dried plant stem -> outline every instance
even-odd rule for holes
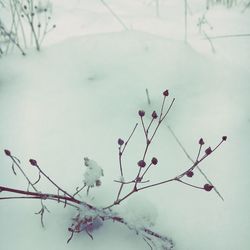
[[[159,1],[161,0],[155,0],[156,10],[156,16],[159,17],[160,17],[160,6],[158,5],[160,5]]]
[[[106,7],[115,19],[122,25],[125,30],[129,30],[128,26],[127,26],[124,22],[114,11],[104,0],[100,0],[102,4]]]
[[[212,41],[211,40],[211,36],[210,38],[204,30],[203,32],[204,36],[205,36],[209,43],[211,47],[213,53],[216,53],[216,51]]]
[[[184,37],[186,38],[184,38],[186,43],[187,43],[187,17],[188,7],[187,0],[184,0],[184,27],[185,33]]]
[[[195,163],[195,162],[188,153],[186,149],[185,149],[183,145],[180,141],[178,137],[176,135],[172,128],[168,125],[167,126],[167,127],[174,138],[188,159],[193,163]],[[211,181],[201,168],[198,165],[197,167],[198,171],[199,171],[209,184],[213,186],[215,188],[213,188],[214,190],[220,198],[224,201],[224,198],[223,197],[216,187]],[[197,162],[197,159],[196,160]]]
[[[30,180],[26,174],[21,167],[19,163],[20,162],[15,156],[11,155],[10,156],[10,157],[13,162],[18,168],[21,172],[27,181],[29,185],[33,188],[34,191],[38,192],[37,188],[36,188],[32,182]]]
[[[245,37],[249,37],[250,35],[249,33],[245,34],[237,34],[225,35],[221,35],[209,37],[209,38],[213,40],[216,39],[230,38]]]
[[[18,20],[18,24],[20,25],[22,37],[23,37],[24,47],[27,48],[27,44],[26,37],[24,30],[22,19],[20,13],[20,12],[17,7],[17,4],[14,2],[13,2],[13,6],[15,10],[15,11],[17,14]],[[11,1],[16,1],[14,0],[13,0]]]
[[[193,161],[193,165],[186,170],[180,174],[173,178],[168,179],[160,182],[148,185],[141,187],[138,188],[137,185],[141,183],[138,181],[138,177],[135,181],[135,184],[132,190],[123,197],[118,200],[117,200],[112,204],[107,207],[103,208],[105,209],[110,208],[114,206],[119,204],[126,199],[136,192],[137,192],[150,188],[165,184],[170,182],[177,181],[185,185],[187,185],[194,188],[200,189],[204,189],[204,187],[199,187],[188,183],[182,180],[181,180],[188,172],[192,171],[196,168],[197,168],[200,163],[205,160],[208,156],[216,151],[224,141],[224,139],[223,138],[213,150],[212,148],[209,154],[205,153],[200,159],[198,159],[200,154],[202,145],[200,145],[197,156],[197,159],[194,163]]]
[[[113,212],[112,210],[108,210],[100,209],[90,205],[88,205],[87,208],[96,212],[96,217],[100,217],[102,221],[112,220],[111,221],[120,223],[126,226],[130,230],[135,231],[137,235],[144,237],[148,237],[148,239],[152,240],[156,239],[163,243],[160,244],[166,244],[170,245],[170,250],[173,246],[172,240],[167,237],[153,231],[148,228],[144,227],[139,229],[131,227],[132,226],[121,217]],[[0,197],[0,200],[24,199],[40,200],[41,202],[45,200],[49,200],[64,203],[66,200],[68,205],[79,210],[81,205],[86,207],[86,203],[78,200],[74,198],[52,194],[46,194],[21,190],[2,186],[0,186],[0,192],[6,192],[26,195],[24,196],[20,196]],[[45,211],[48,211],[46,207],[43,204],[41,210],[37,212],[41,217],[41,224],[44,226],[43,216]],[[69,228],[71,235],[68,242],[72,239],[74,233],[80,233],[82,230],[77,231],[73,229]]]
[[[82,191],[86,186],[86,184],[85,184],[80,188],[81,189],[77,188],[75,193],[73,194],[73,198],[74,197]]]
[[[52,183],[52,185],[53,185],[59,190],[69,197],[73,199],[75,198],[66,191],[60,187],[46,174],[44,172],[37,164],[36,166],[39,171],[39,173],[40,173]]]
[[[62,195],[51,194],[47,193],[35,192],[26,191],[18,189],[11,188],[3,186],[0,186],[0,192],[6,192],[20,194],[26,195],[27,196],[17,197],[21,199],[25,197],[30,197],[30,199],[50,200],[53,200],[59,202],[63,202],[63,204],[66,200],[68,205],[76,204],[84,206],[92,210],[98,210],[95,207],[85,202],[80,201],[80,200]],[[13,199],[13,197],[1,197],[0,199]]]
[[[148,105],[151,105],[150,97],[149,96],[149,92],[147,88],[146,88],[145,92],[146,90],[146,94]]]
[[[122,181],[120,184],[120,187],[115,201],[110,205],[106,207],[105,208],[105,209],[113,207],[113,206],[118,204],[127,198],[135,192],[139,190],[137,186],[137,185],[142,183],[142,180],[144,176],[145,175],[152,164],[149,164],[145,171],[144,171],[142,175],[141,176],[142,171],[142,167],[139,167],[138,173],[137,174],[134,180],[127,182]],[[143,118],[144,115],[140,115],[140,119],[145,137],[146,144],[145,148],[143,152],[142,161],[144,162],[145,159],[148,152],[149,147],[151,144],[159,127],[162,122],[166,117],[172,107],[173,103],[174,103],[175,99],[172,100],[166,112],[164,113],[163,113],[165,102],[166,97],[165,94],[162,102],[161,111],[158,121],[158,122],[151,136],[149,136],[149,129],[151,126],[156,117],[152,115],[152,118],[147,128],[146,127]],[[134,183],[134,185],[131,191],[126,195],[122,198],[120,198],[121,193],[123,188],[125,184],[132,184],[130,183]],[[121,145],[119,148],[119,161],[121,167],[121,155],[122,157],[121,150]],[[133,134],[133,132],[130,137],[130,139]],[[157,116],[156,112],[155,115]],[[125,146],[127,145],[126,143]]]
[[[131,133],[128,138],[124,144],[123,148],[119,147],[119,165],[121,177],[123,179],[124,177],[123,172],[122,161],[122,157],[129,142],[135,132],[138,125],[138,124],[137,122],[133,129]],[[119,200],[120,195],[124,186],[124,183],[121,183],[119,189],[117,196],[116,201]]]

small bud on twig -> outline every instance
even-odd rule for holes
[[[122,146],[124,143],[124,142],[120,137],[118,140],[118,145]]]
[[[204,145],[205,144],[203,138],[200,138],[199,143],[200,145]]]
[[[157,119],[158,115],[157,115],[156,111],[153,111],[152,116],[153,119]]]
[[[29,161],[32,166],[37,166],[37,161],[33,159],[30,159]]]
[[[191,178],[194,174],[192,171],[187,171],[186,176]]]
[[[166,89],[163,93],[164,96],[168,96],[169,95],[169,91],[167,90]]]
[[[151,162],[153,165],[157,165],[158,161],[158,159],[154,157],[153,157],[151,161]]]
[[[11,152],[9,150],[5,149],[4,151],[7,156],[11,156]]]
[[[227,136],[223,136],[222,139],[224,141],[228,140],[227,139]]]
[[[141,110],[139,110],[138,113],[140,117],[143,117],[145,115],[145,111]]]
[[[208,192],[212,190],[213,188],[213,186],[209,184],[205,184],[203,188],[204,188],[204,190]]]
[[[145,168],[146,164],[144,160],[140,160],[137,164],[138,166],[143,168],[144,166]]]
[[[211,147],[208,147],[205,151],[206,154],[208,155],[212,153],[212,151]]]

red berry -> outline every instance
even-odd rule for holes
[[[151,161],[151,162],[153,165],[157,165],[158,161],[158,159],[154,157],[153,157]]]
[[[222,139],[224,141],[228,140],[227,139],[227,136],[223,136]]]
[[[143,117],[145,115],[145,111],[141,110],[140,109],[138,113],[140,117]]]
[[[145,168],[146,164],[144,160],[140,160],[137,164],[138,166],[143,168],[144,166]]]
[[[203,138],[200,138],[199,143],[200,145],[204,145],[205,144]]]
[[[152,116],[153,119],[156,119],[158,116],[156,112],[157,111],[153,111]]]
[[[33,159],[30,159],[29,161],[32,166],[37,166],[37,161]]]
[[[205,184],[203,188],[204,188],[204,190],[208,192],[212,190],[213,188],[213,186],[209,184]]]
[[[169,91],[167,90],[166,89],[163,93],[164,96],[168,96],[169,95]]]
[[[11,152],[9,150],[5,149],[4,151],[7,156],[11,156]]]
[[[186,176],[191,178],[194,174],[191,170],[186,172]]]
[[[120,137],[118,140],[118,145],[122,146],[124,143],[124,142]]]
[[[212,153],[212,151],[211,147],[208,147],[205,151],[206,154],[208,155]]]

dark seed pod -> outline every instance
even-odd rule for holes
[[[144,160],[140,160],[137,164],[138,166],[143,168],[147,165],[146,164]]]
[[[194,174],[192,171],[187,171],[186,176],[191,178]]]
[[[227,136],[223,136],[222,139],[224,141],[228,140],[227,139]]]
[[[205,184],[203,188],[204,188],[204,190],[208,192],[212,190],[213,188],[213,186],[209,184]]]
[[[166,89],[163,93],[164,96],[169,96],[169,91],[167,90]]]
[[[157,165],[158,161],[158,159],[154,157],[153,157],[151,161],[151,162],[153,165]]]
[[[122,146],[124,143],[124,142],[120,137],[118,140],[118,145]]]
[[[210,153],[211,155],[212,151],[211,147],[210,147],[206,149],[205,152],[208,156]]]
[[[4,151],[7,156],[11,156],[11,152],[9,150],[5,149]]]
[[[143,117],[145,115],[145,111],[141,110],[139,110],[138,113],[140,117]]]
[[[33,159],[30,159],[29,161],[32,166],[37,166],[37,161]]]
[[[205,144],[203,138],[200,138],[199,143],[200,145],[204,145]]]
[[[153,111],[152,116],[153,119],[157,119],[158,115],[157,115],[156,111]]]

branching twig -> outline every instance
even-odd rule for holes
[[[174,138],[188,159],[193,163],[195,162],[184,147],[182,143],[181,143],[179,139],[176,135],[172,128],[168,125],[167,126],[167,127]],[[201,168],[198,165],[197,167],[198,171],[201,173],[208,183],[214,187],[213,190],[214,188],[214,190],[220,198],[224,201],[224,199],[220,192],[218,190],[211,181]],[[197,162],[197,159],[196,160]]]
[[[163,98],[162,105],[160,111],[160,116],[158,117],[157,113],[154,111],[151,116],[152,118],[147,128],[144,121],[145,111],[141,110],[137,113],[139,114],[143,132],[144,134],[146,143],[142,158],[137,164],[139,168],[138,172],[136,176],[133,180],[126,182],[122,179],[121,184],[116,200],[110,205],[103,209],[108,209],[114,206],[119,204],[126,199],[132,195],[136,192],[140,191],[157,186],[171,182],[176,181],[194,188],[202,189],[208,191],[213,190],[213,185],[209,180],[209,184],[205,184],[203,187],[194,185],[187,182],[183,180],[184,176],[191,177],[193,176],[193,171],[197,168],[199,164],[203,161],[210,155],[219,148],[219,146],[228,138],[223,135],[222,139],[214,149],[211,149],[211,147],[208,147],[202,157],[200,157],[202,148],[204,144],[202,137],[199,141],[199,147],[195,162],[187,153],[183,147],[184,151],[193,164],[190,167],[180,174],[174,177],[157,183],[151,184],[144,186],[137,186],[143,184],[142,182],[143,178],[148,171],[152,165],[157,165],[158,161],[157,158],[153,157],[150,164],[146,164],[145,160],[148,153],[148,150],[161,124],[166,117],[173,105],[175,99],[172,100],[166,112],[164,114],[164,109],[166,98],[169,94],[168,90],[163,92]],[[133,188],[126,194],[121,198],[120,197],[123,185],[134,183]],[[157,121],[156,127],[153,131],[151,137],[149,133],[151,126],[154,121]],[[121,155],[121,148],[119,148],[119,155]],[[119,144],[119,140],[118,143],[121,147],[123,143]],[[146,169],[143,171],[144,167]],[[221,198],[223,197],[219,194]]]
[[[145,139],[145,146],[142,152],[141,160],[138,161],[137,166],[139,169],[133,179],[129,181],[125,181],[124,176],[124,168],[122,158],[129,143],[138,125],[136,124],[125,143],[122,139],[118,139],[118,149],[119,169],[121,177],[120,180],[115,180],[120,186],[115,200],[111,205],[104,207],[97,207],[74,197],[87,186],[87,196],[91,186],[86,181],[81,188],[77,187],[76,192],[72,195],[57,184],[41,169],[36,160],[30,158],[30,164],[38,170],[38,179],[33,183],[24,171],[21,166],[19,159],[12,155],[9,150],[5,150],[5,154],[11,159],[13,172],[16,176],[15,166],[19,169],[22,174],[34,191],[17,189],[4,186],[0,186],[0,200],[27,199],[34,200],[40,200],[41,204],[41,208],[36,214],[40,215],[41,224],[44,228],[44,213],[49,211],[45,205],[45,201],[52,201],[62,203],[65,207],[68,205],[76,209],[78,212],[77,216],[73,219],[73,223],[68,229],[70,236],[66,243],[69,243],[75,233],[79,233],[83,231],[93,240],[92,231],[102,225],[104,221],[110,220],[125,225],[128,229],[133,231],[145,241],[150,248],[169,250],[174,246],[173,241],[167,237],[159,234],[146,227],[139,227],[130,223],[113,211],[112,207],[121,203],[135,193],[141,191],[168,183],[175,182],[194,188],[203,190],[210,191],[214,188],[211,182],[206,178],[208,183],[203,186],[196,186],[184,179],[193,177],[193,172],[197,169],[205,175],[199,168],[199,164],[218,149],[223,142],[228,138],[224,135],[220,142],[213,149],[209,146],[203,153],[203,145],[205,144],[202,138],[199,141],[199,147],[197,151],[197,155],[194,162],[169,126],[169,129],[191,162],[191,166],[174,177],[158,182],[152,184],[148,184],[149,180],[143,180],[153,166],[157,165],[158,161],[156,157],[151,158],[151,162],[147,164],[149,149],[161,124],[166,118],[173,105],[175,99],[172,99],[166,111],[164,112],[166,100],[169,94],[167,90],[163,92],[163,99],[159,115],[154,110],[151,116],[150,122],[147,124],[145,120],[145,113],[142,109],[138,113],[140,117],[141,125]],[[41,177],[43,177],[57,189],[57,194],[51,193],[45,193],[38,191],[35,185],[39,184]],[[126,184],[132,186],[128,193],[122,194],[123,188]],[[87,157],[85,165],[91,168],[90,161]],[[6,193],[14,195],[1,196]],[[98,171],[102,170],[99,166]]]

